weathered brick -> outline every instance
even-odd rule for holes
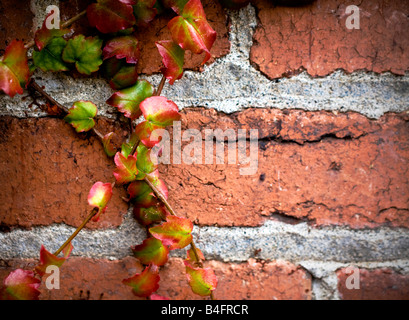
[[[92,185],[97,181],[110,182],[116,181],[113,175],[114,166],[113,161],[105,155],[101,143],[93,136],[86,138],[76,133],[71,126],[60,119],[47,118],[35,119],[20,119],[3,116],[0,120],[0,161],[1,165],[0,200],[2,207],[0,211],[0,221],[3,226],[11,227],[15,226],[30,227],[38,225],[48,225],[54,223],[65,223],[69,225],[78,226],[87,215],[91,208],[87,202],[88,193]],[[111,201],[105,214],[98,223],[90,223],[88,227],[93,228],[104,228],[120,225],[128,206],[121,198],[126,195],[122,187],[116,187]],[[115,128],[112,123],[102,120],[98,127],[100,131],[106,133]],[[117,126],[116,131],[121,135],[121,129]]]
[[[397,0],[389,1],[378,0],[372,1],[364,1],[359,4],[360,12],[360,29],[354,29],[350,30],[346,28],[346,6],[351,5],[357,5],[357,1],[323,0],[317,0],[312,5],[294,8],[275,6],[271,0],[255,0],[254,3],[258,10],[258,17],[260,22],[254,35],[254,44],[251,50],[251,61],[264,73],[270,78],[278,78],[298,73],[305,69],[311,76],[324,76],[338,69],[343,69],[348,73],[363,69],[380,73],[388,71],[402,75],[409,69],[409,40],[406,35],[409,31],[409,0],[401,1]]]
[[[251,109],[231,115],[227,115],[206,109],[188,109],[182,112],[182,131],[189,128],[201,130],[204,140],[204,129],[258,129],[260,134],[257,173],[249,176],[240,175],[240,165],[228,163],[225,149],[225,164],[162,164],[159,169],[169,188],[170,202],[178,213],[201,225],[237,226],[260,226],[265,219],[287,216],[308,221],[316,225],[346,225],[354,228],[375,227],[383,225],[409,227],[408,186],[409,139],[408,114],[388,114],[378,120],[370,120],[356,113],[307,112],[298,110]],[[0,157],[2,165],[0,171],[2,175],[0,200],[3,204],[0,215],[3,226],[29,226],[64,222],[70,225],[78,225],[86,214],[87,206],[86,197],[92,184],[97,181],[112,181],[113,162],[104,155],[100,143],[95,138],[81,139],[69,126],[58,119],[17,119],[3,117],[1,123]],[[120,224],[127,205],[120,198],[126,195],[119,186],[105,216],[95,227],[116,226]],[[189,143],[185,141],[181,150]]]
[[[344,268],[337,271],[338,281],[338,288],[341,298],[345,300],[409,300],[409,276],[397,273],[390,269],[377,269],[375,270],[359,269],[359,289],[347,289],[347,278],[352,275],[351,270],[347,270]]]
[[[311,278],[303,269],[285,261],[267,262],[258,262],[251,260],[246,263],[225,263],[213,261],[206,262],[214,270],[218,279],[218,285],[215,295],[217,299],[229,299],[233,300],[252,299],[299,299],[311,299]],[[129,257],[116,261],[110,261],[103,259],[93,259],[72,257],[60,268],[60,290],[48,290],[43,283],[41,287],[41,299],[52,300],[67,300],[88,299],[92,300],[105,299],[115,300],[120,299],[140,299],[133,295],[131,288],[122,284],[122,280],[140,272],[143,267],[133,258]],[[173,300],[202,299],[191,291],[187,281],[184,264],[180,258],[172,258],[160,271],[160,287],[157,293]],[[0,262],[0,280],[4,279],[11,271],[17,268],[31,269],[36,264],[35,260],[22,260],[16,259]]]

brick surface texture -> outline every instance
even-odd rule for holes
[[[161,164],[158,169],[169,190],[169,202],[180,215],[189,219],[197,226],[220,227],[230,233],[230,227],[258,227],[270,220],[280,223],[303,224],[321,231],[324,237],[334,230],[353,230],[358,237],[364,236],[366,231],[379,230],[379,235],[391,228],[402,231],[400,241],[405,241],[409,224],[409,111],[386,113],[378,119],[371,119],[354,112],[307,111],[294,107],[283,110],[267,105],[263,108],[249,108],[228,114],[199,107],[182,109],[181,130],[195,129],[200,132],[204,146],[206,129],[258,130],[258,162],[256,174],[240,175],[240,169],[248,165],[227,164],[227,138],[223,164]],[[347,7],[357,1],[317,0],[311,4],[299,7],[278,6],[269,0],[255,0],[250,3],[255,8],[254,30],[249,57],[251,65],[270,80],[295,76],[304,71],[313,78],[326,76],[343,69],[347,74],[356,72],[389,73],[397,77],[407,77],[409,69],[409,1],[387,0],[360,1],[360,30],[346,29]],[[90,210],[87,201],[88,191],[96,181],[113,182],[114,162],[104,152],[100,141],[91,133],[78,134],[56,113],[40,118],[17,118],[4,113],[0,118],[0,234],[61,224],[78,227]],[[346,267],[318,261],[311,272],[299,261],[249,259],[245,261],[206,260],[205,265],[214,269],[218,279],[217,298],[235,300],[264,299],[308,300],[321,297],[350,300],[369,299],[409,299],[409,271],[406,257],[399,257],[402,261],[384,261],[382,257],[369,268],[360,268],[360,289],[348,289]],[[51,291],[41,286],[41,299],[62,300],[139,299],[121,281],[141,271],[143,266],[132,256],[118,258],[87,256],[78,256],[74,255],[61,268],[61,289]],[[24,0],[17,7],[14,0],[0,1],[0,53],[15,37],[27,42],[33,39],[33,19],[37,14],[32,1]],[[141,74],[148,76],[160,73],[162,61],[154,42],[171,38],[166,25],[175,14],[168,10],[140,33],[141,55],[138,67]],[[231,54],[230,31],[232,12],[224,9],[218,1],[201,0],[208,19],[218,35],[207,66]],[[188,288],[183,259],[174,257],[160,271],[160,290],[156,293],[176,300],[201,299]],[[116,185],[107,210],[99,222],[92,222],[86,227],[95,231],[120,228],[129,209],[125,187]],[[118,148],[127,135],[129,122],[119,116],[117,122],[99,116],[96,127],[101,133],[116,132],[114,143]],[[0,281],[17,268],[32,269],[39,262],[36,258],[16,252],[13,259],[0,259]],[[69,0],[60,2],[62,20],[66,20],[85,9],[92,1]],[[203,72],[202,57],[186,52],[185,68],[197,72]],[[83,17],[73,25],[74,34],[96,34]],[[0,93],[0,108],[6,109],[4,95]],[[174,141],[174,129],[170,128],[171,148]],[[332,271],[317,272],[324,265]],[[182,151],[190,142],[183,141]],[[381,103],[389,103],[387,96]]]

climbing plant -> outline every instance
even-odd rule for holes
[[[92,209],[84,221],[56,252],[50,253],[43,245],[40,250],[38,264],[31,270],[18,269],[11,272],[5,279],[0,292],[0,299],[34,300],[39,299],[41,281],[50,266],[62,267],[73,249],[72,240],[89,222],[102,219],[111,198],[114,184],[126,187],[135,217],[139,223],[147,228],[148,236],[142,243],[132,248],[134,256],[144,266],[142,272],[123,280],[123,284],[130,286],[135,296],[153,299],[166,299],[154,293],[159,289],[159,269],[168,262],[169,251],[189,247],[185,262],[187,280],[194,293],[213,299],[217,281],[214,271],[204,266],[204,256],[194,242],[192,234],[193,226],[192,222],[176,213],[167,201],[168,191],[159,173],[157,157],[152,148],[161,141],[157,129],[164,129],[180,119],[178,105],[160,94],[167,80],[171,84],[182,78],[186,49],[197,54],[204,54],[203,65],[211,58],[210,50],[216,39],[216,33],[208,22],[200,0],[98,0],[76,16],[55,28],[48,28],[55,12],[48,13],[41,28],[35,33],[34,41],[26,44],[16,39],[9,44],[0,60],[0,89],[11,98],[27,89],[35,91],[45,98],[50,107],[59,109],[67,123],[71,124],[76,132],[91,132],[99,138],[108,157],[112,158],[116,166],[112,182],[96,181],[89,192],[88,203]],[[114,132],[102,133],[95,129],[98,107],[91,101],[76,101],[69,109],[59,103],[30,77],[36,69],[46,72],[68,72],[73,70],[88,77],[98,71],[105,77],[115,92],[105,103],[118,109],[130,122],[130,128],[126,139],[118,150],[112,143]],[[176,15],[167,24],[172,38],[155,42],[163,61],[162,80],[157,88],[147,81],[138,79],[137,65],[140,58],[140,43],[137,36],[138,28],[145,27],[161,12],[167,8],[173,10]],[[89,24],[97,30],[98,35],[88,36],[81,34],[73,36],[70,27],[83,16],[87,17]],[[134,121],[142,116],[144,120],[135,126]]]

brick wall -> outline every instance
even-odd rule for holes
[[[199,71],[200,57],[187,57],[186,67],[190,70],[173,86],[166,85],[163,94],[178,104],[182,114],[182,129],[258,130],[258,171],[251,175],[240,175],[240,166],[230,164],[204,165],[160,165],[160,171],[169,188],[170,203],[178,213],[195,222],[194,237],[219,279],[216,298],[224,299],[409,299],[409,38],[409,1],[360,1],[360,29],[348,30],[346,7],[357,3],[353,1],[320,0],[303,7],[278,7],[268,0],[256,0],[239,11],[224,10],[217,1],[202,0],[208,19],[218,34],[210,62]],[[1,93],[0,98],[0,248],[0,280],[15,268],[26,268],[35,264],[42,243],[50,250],[57,249],[87,215],[87,192],[95,181],[112,181],[113,163],[104,154],[99,141],[90,135],[77,135],[66,122],[29,103],[31,98],[20,96],[11,99]],[[75,250],[61,270],[61,289],[50,291],[42,286],[42,299],[135,299],[129,288],[121,284],[121,280],[141,270],[141,265],[132,257],[131,246],[141,243],[147,233],[133,218],[132,210],[124,200],[126,191],[117,185],[109,208],[99,223],[90,224],[74,241]],[[33,76],[57,101],[69,107],[77,100],[91,100],[100,107],[98,129],[103,132],[115,131],[120,136],[125,135],[120,115],[105,103],[113,91],[102,78],[74,78],[69,75],[37,72]],[[16,37],[29,42],[44,17],[46,6],[56,1],[32,0],[18,8],[10,0],[0,2],[0,49]],[[170,37],[165,26],[170,16],[165,14],[144,31],[140,71],[153,85],[159,84],[161,61],[153,42]],[[175,299],[197,299],[186,283],[183,264],[184,251],[174,251],[170,261],[161,271],[160,294]],[[85,8],[89,1],[68,0],[60,3],[62,19],[66,20]],[[83,19],[75,25],[82,32],[92,32]],[[358,288],[348,285],[353,277],[358,280]]]

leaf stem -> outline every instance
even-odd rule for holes
[[[166,77],[164,76],[162,76],[162,78],[158,87],[154,94],[154,96],[160,96],[166,82]]]
[[[62,24],[60,26],[61,29],[66,28],[70,26],[78,20],[83,16],[85,15],[87,11],[85,10],[84,10],[72,18],[68,20]],[[29,49],[35,45],[35,41],[33,40],[24,45],[25,49]]]
[[[94,208],[82,223],[75,231],[67,240],[54,254],[56,257],[76,236],[85,226],[98,212],[99,209],[98,208]]]

